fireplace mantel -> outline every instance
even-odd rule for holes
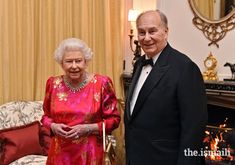
[[[234,109],[235,111],[235,82],[227,81],[205,81],[206,91],[208,100],[208,104],[224,107]],[[123,74],[122,77],[124,87],[125,95],[126,96],[128,91],[131,80],[132,75],[130,74]]]
[[[234,109],[235,111],[235,82],[225,81],[205,81],[206,91],[208,100],[208,104],[224,107]]]

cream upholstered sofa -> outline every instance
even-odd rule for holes
[[[45,165],[47,157],[47,150],[49,146],[50,140],[49,130],[41,125],[40,120],[43,114],[42,105],[42,101],[15,101],[4,104],[0,106],[0,159],[0,164],[3,165],[7,164],[12,165],[21,165],[25,164],[30,165]]]

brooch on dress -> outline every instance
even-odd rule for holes
[[[62,78],[60,77],[58,77],[54,79],[53,84],[53,88],[57,88],[61,87]]]
[[[57,97],[58,97],[60,101],[67,101],[68,94],[64,92],[59,92],[58,94],[57,92]]]

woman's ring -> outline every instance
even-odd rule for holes
[[[79,137],[78,133],[75,137],[77,140]]]

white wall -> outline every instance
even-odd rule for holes
[[[194,26],[192,22],[193,14],[189,5],[188,0],[182,0],[178,1],[172,0],[156,0],[157,4],[156,6],[167,15],[169,24],[169,41],[170,45],[189,56],[194,62],[198,65],[202,72],[205,71],[205,66],[204,68],[203,62],[210,52],[214,55],[217,60],[217,70],[219,78],[222,79],[225,77],[229,77],[229,79],[231,75],[230,68],[222,66],[227,62],[235,63],[235,28],[231,31],[227,32],[225,38],[218,42],[219,48],[214,45],[208,46],[209,41],[204,37],[203,33]],[[141,0],[133,0],[133,3],[139,1]],[[152,6],[154,5],[149,5]],[[128,60],[127,63],[128,65]]]
[[[138,10],[140,13],[147,10],[152,10],[156,9],[157,4],[156,6],[157,1],[155,0],[132,0],[132,9]],[[128,45],[125,49],[125,68],[124,72],[129,73],[133,72],[132,71],[132,60],[134,57],[133,53],[130,49],[129,42],[129,37],[128,40],[125,42],[129,44]],[[134,32],[134,39],[138,39],[136,37],[136,33],[135,22],[133,22],[132,25]],[[130,27],[131,27],[131,23],[129,21],[128,24],[127,28],[128,34],[125,35],[128,36]],[[131,0],[127,0],[126,2],[130,1]],[[133,48],[135,47],[133,44]]]

